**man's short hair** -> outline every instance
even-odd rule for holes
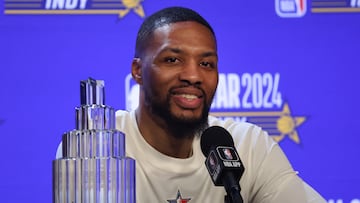
[[[193,21],[203,25],[209,29],[215,38],[215,33],[210,25],[200,14],[195,11],[188,8],[180,7],[169,7],[158,11],[145,19],[140,28],[137,35],[136,44],[135,57],[140,57],[141,50],[145,48],[148,41],[152,34],[154,30],[165,25],[167,25],[178,22]]]

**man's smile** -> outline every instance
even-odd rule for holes
[[[173,98],[175,103],[182,108],[187,109],[195,109],[201,107],[201,106],[203,102],[203,98],[204,98],[203,94],[201,90],[197,88],[178,88],[170,92],[173,94],[171,94]]]

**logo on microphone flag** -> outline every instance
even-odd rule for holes
[[[216,173],[217,167],[219,166],[219,162],[216,156],[214,151],[211,151],[209,154],[208,158],[206,160],[206,166],[207,166],[209,171],[212,176]]]
[[[233,157],[231,153],[230,149],[226,148],[223,148],[223,151],[226,159],[231,160],[233,160]]]
[[[216,148],[218,153],[220,157],[223,161],[238,161],[239,159],[239,158],[236,153],[234,149],[232,147],[224,146],[219,146]]]

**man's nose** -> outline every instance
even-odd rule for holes
[[[203,78],[200,65],[198,63],[194,62],[190,62],[185,64],[179,76],[179,79],[182,81],[186,81],[187,83],[194,84],[200,84],[203,82]]]

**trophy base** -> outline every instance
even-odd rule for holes
[[[135,160],[126,157],[124,158],[119,158],[105,157],[103,158],[62,158],[53,161],[53,203],[135,203]]]

